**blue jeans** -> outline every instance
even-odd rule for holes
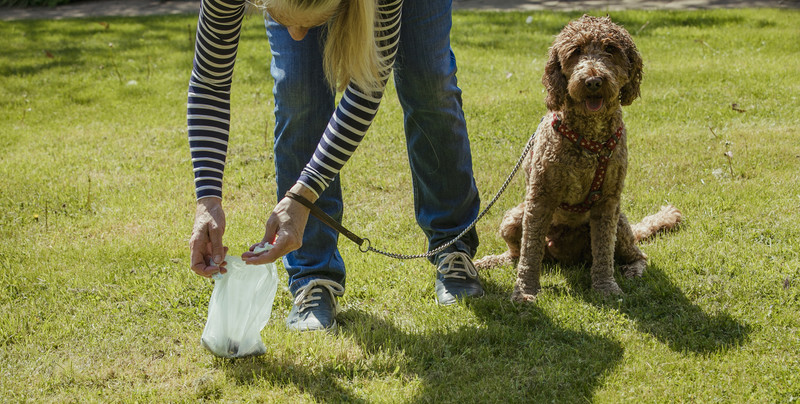
[[[450,46],[452,0],[404,0],[399,48],[394,67],[394,76],[398,98],[403,109],[407,148],[413,180],[415,218],[429,241],[429,248],[435,248],[451,240],[460,233],[477,217],[480,201],[473,175],[470,148],[462,106],[461,90],[457,87],[455,58]],[[310,159],[335,108],[335,96],[325,78],[322,67],[321,44],[322,28],[312,29],[301,42],[294,41],[283,26],[267,18],[267,31],[272,55],[271,70],[274,82],[276,128],[274,148],[278,199],[293,185]],[[292,293],[313,279],[322,278],[334,280],[345,286],[345,266],[337,247],[338,233],[312,216],[306,226],[302,248],[284,256],[283,262],[289,276],[289,286]],[[316,202],[321,209],[336,219],[341,221],[343,208],[338,175]],[[478,246],[477,232],[473,228],[460,240],[442,253],[461,251],[473,256]]]

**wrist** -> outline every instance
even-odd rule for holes
[[[312,202],[315,202],[318,198],[317,194],[312,191],[312,190],[301,183],[297,183],[291,187],[289,191],[299,195]]]
[[[204,207],[207,210],[220,207],[222,203],[222,199],[218,197],[211,196],[209,197],[204,197],[195,201],[198,208]]]

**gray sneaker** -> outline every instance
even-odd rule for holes
[[[314,279],[296,291],[293,307],[286,320],[287,329],[297,331],[334,331],[338,328],[335,317],[339,310],[337,296],[343,295],[344,289],[339,283],[326,279]]]
[[[472,298],[478,298],[484,295],[484,290],[478,278],[477,271],[468,254],[461,252],[454,252],[443,254],[437,257],[437,271],[435,283],[435,290],[438,304],[443,305],[450,305],[455,303],[460,299],[469,297]]]

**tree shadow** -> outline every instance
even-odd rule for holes
[[[393,379],[418,381],[421,385],[407,401],[416,402],[573,402],[590,400],[603,379],[622,359],[623,349],[620,343],[603,336],[562,328],[555,324],[535,305],[519,305],[511,303],[506,296],[491,295],[466,303],[482,323],[477,326],[463,326],[455,330],[411,331],[375,314],[356,309],[347,310],[338,317],[340,321],[339,335],[359,345],[370,363],[366,367],[356,361],[342,361],[305,368],[266,356],[230,362],[223,366],[228,375],[239,383],[252,383],[258,378],[277,385],[293,385],[310,394],[319,401],[365,401],[348,385],[355,381]]]
[[[688,299],[681,289],[675,285],[657,264],[650,263],[641,278],[629,279],[619,276],[619,271],[615,269],[617,281],[626,295],[619,297],[605,297],[593,291],[590,286],[591,282],[588,266],[561,266],[562,270],[572,291],[585,300],[596,306],[618,310],[632,320],[635,327],[640,331],[652,335],[675,351],[705,354],[727,350],[740,345],[746,341],[751,330],[750,326],[735,319],[725,312],[709,314]]]
[[[0,70],[4,75],[33,75],[46,73],[54,69],[69,67],[80,69],[97,68],[96,64],[98,60],[110,62],[115,56],[120,64],[128,58],[139,58],[148,53],[155,43],[161,48],[173,52],[180,52],[192,56],[194,27],[184,21],[191,21],[185,16],[157,16],[142,18],[126,18],[118,17],[78,19],[57,21],[45,20],[31,20],[4,22],[7,26],[5,31],[21,33],[23,46],[12,47],[2,46],[5,55],[14,63],[3,65]],[[114,56],[109,48],[108,43],[114,43]],[[44,50],[51,52],[53,56],[44,57]],[[43,54],[39,59],[31,56],[36,53]],[[162,55],[151,55],[156,59]],[[177,42],[174,38],[182,38]]]

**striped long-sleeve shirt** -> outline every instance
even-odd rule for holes
[[[190,149],[194,171],[196,198],[222,197],[222,183],[229,137],[230,117],[230,91],[240,32],[245,9],[245,0],[203,0],[197,28],[197,36],[192,73],[189,86],[187,119]],[[312,158],[298,180],[318,195],[327,187],[358,146],[374,118],[382,96],[382,91],[376,94],[366,94],[353,85],[348,85],[332,117]],[[381,72],[383,85],[388,81],[397,50],[400,26],[400,18],[403,0],[378,0],[378,13],[375,26],[375,36],[385,68]]]

